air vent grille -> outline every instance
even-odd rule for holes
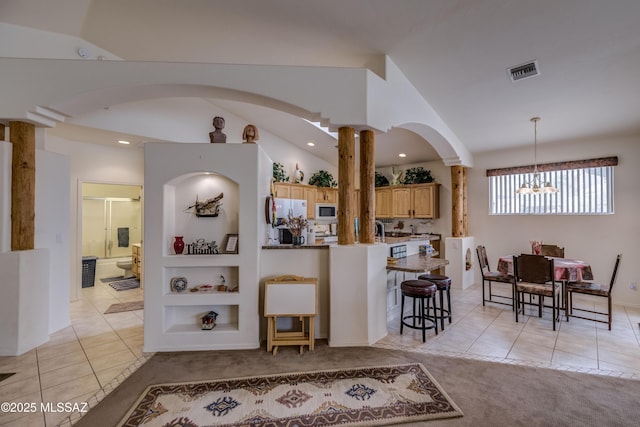
[[[523,64],[507,69],[510,79],[515,82],[520,80],[539,75],[540,73],[539,67],[537,61],[533,61]]]

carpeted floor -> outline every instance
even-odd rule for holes
[[[640,381],[539,368],[535,368],[369,347],[347,348],[332,348],[318,341],[315,351],[300,355],[294,347],[282,348],[276,357],[262,349],[254,350],[157,353],[153,357],[78,421],[77,426],[116,425],[143,392],[148,385],[170,382],[181,382],[311,370],[333,369],[407,363],[421,363],[463,412],[465,417],[403,424],[403,426],[591,426],[636,426],[640,416]]]
[[[144,308],[144,301],[131,301],[133,302],[118,303],[110,305],[104,313],[105,314],[124,312],[129,311],[140,310]]]
[[[121,291],[126,290],[138,288],[140,287],[140,281],[134,277],[129,279],[112,282],[109,283],[109,287],[110,286],[117,291]]]

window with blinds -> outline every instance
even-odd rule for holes
[[[526,214],[533,215],[602,215],[614,213],[614,167],[617,163],[617,157],[611,158],[549,164],[538,166],[540,181],[549,182],[560,191],[556,193],[516,194],[516,190],[524,183],[530,182],[533,178],[533,167],[523,167],[488,170],[489,184],[489,215],[500,215]]]

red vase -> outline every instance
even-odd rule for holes
[[[176,254],[181,254],[183,253],[185,244],[183,240],[183,236],[175,236],[175,238],[173,246],[175,253]]]

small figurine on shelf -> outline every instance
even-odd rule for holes
[[[214,117],[212,123],[215,130],[209,133],[211,143],[226,143],[226,134],[223,133],[222,130],[225,126],[225,120],[223,117],[218,116]]]
[[[216,323],[216,320],[218,315],[219,314],[214,311],[209,311],[208,313],[201,317],[201,329],[204,330],[210,330],[214,328]]]
[[[226,280],[224,276],[222,275],[220,275],[218,282],[217,290],[222,292],[226,292],[228,289],[226,285]]]
[[[254,143],[259,140],[259,135],[258,130],[256,126],[252,124],[249,124],[244,127],[242,138],[244,142],[242,143]]]
[[[294,173],[295,183],[302,183],[304,179],[304,174],[299,168],[298,164],[296,162],[296,167]]]

